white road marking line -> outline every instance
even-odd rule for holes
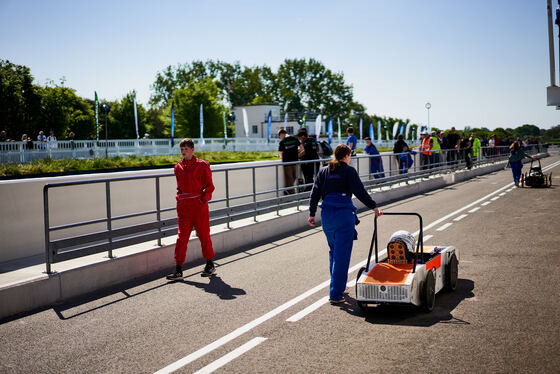
[[[493,201],[494,201],[500,198],[501,197],[497,196],[490,199]]]
[[[485,206],[491,203],[491,201],[487,201],[483,203],[482,202],[481,206]]]
[[[442,231],[446,229],[453,224],[450,222],[449,222],[436,229],[436,231]]]
[[[298,321],[307,315],[311,313],[325,304],[329,302],[329,297],[324,297],[312,304],[290,317],[285,321],[290,322],[296,322]],[[357,279],[353,279],[347,283],[346,287],[353,287]]]
[[[506,195],[506,192],[503,192],[499,194],[499,196],[503,196]]]
[[[261,343],[267,340],[267,338],[261,337],[256,337],[217,360],[206,366],[195,373],[196,374],[209,374],[213,372],[223,366],[255,347]]]
[[[228,334],[173,363],[157,371],[156,374],[165,373],[170,373],[192,362],[208,353],[229,342],[257,326],[270,319],[292,306],[306,299],[311,295],[330,285],[330,279],[303,293],[295,298],[290,300],[258,318],[240,327]],[[477,200],[461,208],[454,211],[424,227],[424,230],[427,230],[455,215],[478,204],[488,198],[498,193],[511,186],[511,183],[493,192],[488,194]],[[366,264],[367,260],[365,260],[349,269],[349,273]],[[412,235],[417,236],[420,231],[417,231]]]
[[[480,209],[480,207],[476,207],[468,211],[468,213],[473,213]]]
[[[424,242],[432,238],[434,236],[430,234],[426,235],[423,237]]]
[[[463,214],[459,216],[454,219],[454,221],[458,222],[459,221],[468,216],[468,214]]]

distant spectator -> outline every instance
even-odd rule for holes
[[[52,141],[56,142],[57,140],[56,136],[54,134],[54,130],[53,132],[51,129],[50,134],[47,138],[47,142],[54,142]]]
[[[476,161],[478,159],[480,151],[481,143],[477,136],[473,133],[470,135],[469,142],[471,143],[472,151],[473,161]]]
[[[427,131],[421,132],[422,140],[421,144],[419,148],[421,160],[420,158],[421,171],[429,168],[431,159],[432,151],[431,153],[432,145],[432,140]]]
[[[370,168],[371,172],[376,179],[385,177],[384,172],[382,159],[379,152],[376,147],[372,142],[370,136],[365,138],[366,143],[366,147],[364,149],[365,154],[377,156],[370,158]]]
[[[317,142],[314,137],[309,137],[307,131],[304,129],[300,129],[297,135],[299,140],[301,144],[299,154],[299,160],[319,160],[318,150],[319,151]],[[306,163],[301,165],[301,169],[304,176],[305,184],[310,184],[305,189],[305,191],[311,191],[315,176],[317,167],[319,166],[319,163]]]
[[[408,145],[404,145],[403,150],[400,156],[399,157],[399,174],[403,174],[407,173],[409,168],[413,165],[413,159],[412,155],[418,153],[408,148]]]
[[[149,134],[147,133],[145,133],[143,139],[149,139]]]
[[[465,134],[462,134],[460,143],[459,145],[461,157],[465,162],[468,169],[471,169],[472,167],[471,152],[472,146],[470,142],[467,138]]]
[[[444,132],[440,131],[438,135],[437,140],[440,146],[441,150],[440,161],[442,165],[446,165],[448,163],[447,161],[448,147],[449,149],[447,138],[444,133]]]
[[[352,154],[351,152],[351,156],[355,156],[356,154],[357,143],[357,139],[355,135],[354,134],[354,130],[352,127],[348,127],[347,130],[348,138],[346,144],[347,145],[350,147]]]
[[[38,136],[37,137],[37,141],[41,142],[45,142],[47,141],[47,137],[45,136],[43,131],[40,131]]]
[[[393,152],[395,155],[394,157],[396,161],[397,169],[399,168],[400,162],[400,156],[399,154],[403,152],[403,147],[406,146],[408,147],[407,143],[404,140],[404,138],[402,134],[398,134],[397,139],[398,140],[394,143]]]
[[[298,161],[298,149],[300,145],[299,141],[296,137],[292,136],[287,136],[287,131],[283,128],[278,131],[278,138],[280,139],[279,146],[279,156],[283,162],[291,162]],[[296,165],[284,165],[284,175],[285,187],[292,187],[296,179]],[[294,188],[289,190],[285,190],[283,194],[295,194]]]
[[[70,132],[68,135],[68,140],[70,141],[70,145],[72,149],[75,149],[75,145],[74,141],[75,135],[73,132]]]
[[[32,150],[33,148],[33,142],[31,138],[26,135],[28,134],[23,134],[21,140],[23,143],[23,148],[27,150]]]
[[[87,138],[87,140],[94,140],[93,134],[89,134]]]
[[[0,142],[6,142],[11,141],[7,138],[7,134],[6,131],[2,130],[0,133]]]
[[[447,159],[450,164],[456,164],[457,156],[457,148],[459,148],[459,143],[460,139],[458,134],[456,133],[455,128],[456,127],[451,127],[451,129],[447,136],[447,144],[448,150],[447,155]]]

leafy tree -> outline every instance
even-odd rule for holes
[[[164,110],[156,107],[152,107],[154,108],[149,108],[146,112],[145,120],[146,122],[146,130],[151,138],[162,138],[170,136],[170,124],[167,117],[164,116]]]
[[[0,130],[6,130],[9,137],[15,140],[20,140],[21,133],[27,133],[33,136],[38,130],[38,116],[41,110],[41,98],[36,86],[33,85],[33,78],[28,67],[14,64],[6,60],[0,60]]]
[[[75,139],[84,139],[90,134],[94,132],[95,125],[94,118],[94,111],[90,102],[76,95],[75,90],[64,86],[64,80],[61,80],[60,84],[56,84],[52,81],[48,82],[45,87],[37,87],[37,91],[40,93],[41,113],[39,117],[39,127],[36,131],[43,130],[47,134],[51,129],[59,139],[65,139],[70,132],[75,132]]]
[[[200,105],[203,104],[204,126],[204,137],[223,137],[223,107],[217,102],[221,99],[219,89],[212,79],[208,78],[193,82],[185,88],[178,89],[174,91],[173,98],[175,105],[175,137],[183,137],[200,138]],[[165,112],[170,113],[171,102]]]

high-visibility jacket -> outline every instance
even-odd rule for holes
[[[431,146],[430,144],[431,138],[429,137],[423,139],[420,147],[420,151],[421,151],[423,155],[430,155],[432,154],[431,150]]]
[[[431,137],[432,141],[432,150],[434,150],[434,153],[439,153],[441,148],[439,143],[437,139],[437,137],[433,136]]]
[[[471,142],[473,150],[473,155],[474,157],[478,157],[479,155],[479,150],[481,146],[481,143],[479,139],[477,138],[469,138],[470,143]]]

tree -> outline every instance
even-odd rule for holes
[[[22,133],[27,133],[33,136],[38,130],[38,117],[41,111],[41,97],[36,86],[33,85],[33,78],[28,67],[20,65],[16,65],[6,60],[0,60],[0,130],[6,130],[9,137],[15,140],[19,140]]]
[[[320,62],[314,59],[286,59],[279,68],[276,77],[276,87],[279,104],[287,111],[297,111],[301,113],[307,111],[322,113],[327,116],[347,118],[352,114],[353,100],[352,87],[344,83],[344,77],[342,73],[334,73],[328,69]]]
[[[162,138],[170,136],[170,123],[168,122],[168,118],[164,116],[164,110],[160,108],[155,107],[149,108],[146,112],[145,120],[146,122],[146,130],[151,138]]]
[[[76,95],[75,90],[64,86],[64,80],[62,79],[59,85],[50,80],[45,87],[37,87],[37,90],[40,94],[41,111],[37,131],[42,130],[47,133],[52,130],[59,139],[63,139],[67,137],[70,132],[75,132],[75,139],[85,139],[89,134],[93,133],[95,128],[94,115],[94,110],[92,104],[86,100]]]
[[[204,137],[223,137],[223,112],[224,108],[219,104],[220,97],[220,93],[217,86],[212,79],[208,78],[193,82],[185,88],[175,90],[173,94],[173,101],[175,105],[175,137],[183,137],[200,138],[200,105],[203,104],[204,126]],[[169,103],[167,111],[170,114],[171,103]]]

